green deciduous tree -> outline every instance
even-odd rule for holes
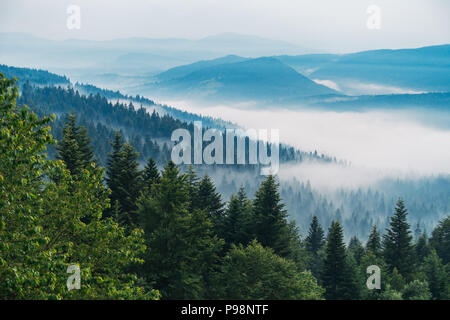
[[[265,248],[255,241],[253,241],[246,247],[241,245],[237,246],[233,246],[227,255],[224,259],[220,274],[217,283],[220,292],[217,298],[225,299],[322,299],[323,289],[317,283],[314,277],[308,272],[298,272],[294,263],[278,256],[269,248]]]
[[[405,285],[405,286],[402,292],[402,296],[404,300],[429,300],[431,299],[431,295],[427,281],[414,280]]]
[[[137,229],[128,234],[111,219],[102,219],[102,212],[108,205],[108,193],[102,182],[103,171],[101,168],[83,169],[73,178],[62,161],[48,161],[45,152],[47,145],[53,142],[48,125],[51,119],[47,117],[41,119],[24,107],[20,108],[15,105],[17,90],[13,81],[5,79],[0,73],[0,298],[5,299],[134,299],[159,298],[158,292],[141,287],[136,276],[122,271],[129,265],[142,262],[137,255],[145,249],[142,231]],[[66,284],[68,275],[66,272],[68,265],[79,264],[81,272],[81,289],[68,291]]]

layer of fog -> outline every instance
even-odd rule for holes
[[[304,110],[297,111],[281,109],[246,110],[225,105],[206,107],[179,101],[164,101],[170,105],[176,106],[188,111],[229,120],[245,128],[262,129],[279,129],[280,141],[296,147],[303,151],[316,151],[351,162],[351,168],[338,165],[323,165],[307,163],[294,167],[283,167],[279,173],[281,179],[295,177],[304,181],[309,179],[314,186],[341,186],[356,187],[390,177],[395,178],[450,174],[450,129],[431,125],[430,113],[423,114],[428,120],[423,122],[417,112],[405,110],[399,111],[343,112]]]
[[[351,95],[374,95],[397,94],[416,94],[427,93],[424,91],[414,90],[414,89],[395,86],[390,86],[385,84],[373,83],[365,83],[360,81],[345,79],[336,80],[334,81],[326,79],[313,79],[313,81],[317,83],[328,87],[344,94]]]

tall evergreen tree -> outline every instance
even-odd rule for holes
[[[364,249],[359,239],[355,236],[353,236],[350,240],[348,247],[348,252],[353,255],[354,259],[355,259],[357,264],[359,265],[361,261],[361,259],[364,254]]]
[[[192,165],[190,165],[188,169],[187,175],[188,191],[190,201],[189,210],[192,211],[196,208],[198,208],[198,204],[200,203],[198,195],[199,189],[199,178]]]
[[[377,225],[374,225],[370,234],[368,240],[366,244],[366,249],[372,252],[375,256],[379,256],[381,252],[381,238],[376,226]]]
[[[146,261],[143,272],[149,283],[153,283],[162,293],[163,299],[209,299],[211,275],[218,262],[218,253],[222,250],[223,241],[218,239],[213,233],[213,226],[207,214],[202,210],[189,211],[189,200],[187,177],[179,171],[178,167],[171,161],[164,168],[160,182],[154,186],[154,192],[151,197],[141,197],[139,204],[139,214],[141,226],[144,228],[147,246]]]
[[[269,175],[261,184],[255,195],[254,206],[254,223],[255,235],[259,243],[260,243],[264,246],[272,248],[279,255],[286,257],[289,253],[289,236],[287,236],[289,229],[287,219],[287,212],[284,208],[286,207],[281,201],[280,195],[278,190],[279,186],[273,175]]]
[[[415,244],[415,254],[418,263],[422,263],[424,260],[431,252],[426,233],[425,232],[421,235],[420,235]]]
[[[93,160],[94,155],[92,149],[91,142],[88,136],[86,127],[77,126],[75,113],[71,114],[67,115],[63,131],[63,136],[56,146],[57,152],[57,158],[63,161],[73,176],[77,176],[82,169],[88,168]]]
[[[220,193],[217,192],[214,183],[208,175],[205,175],[200,181],[198,187],[197,199],[197,203],[194,203],[194,208],[200,209],[205,211],[213,223],[215,229],[217,233],[221,236],[223,235],[223,221],[225,212],[224,207]]]
[[[143,171],[142,177],[143,179],[143,186],[149,190],[150,190],[152,185],[160,182],[160,174],[156,163],[153,158],[149,157],[148,162]]]
[[[121,222],[125,225],[132,227],[136,226],[137,220],[136,209],[137,211],[137,200],[140,194],[142,187],[142,180],[141,173],[139,170],[139,165],[137,161],[138,155],[134,150],[132,146],[127,143],[123,145],[122,152],[122,157],[120,165],[120,182],[118,188],[120,196],[119,200],[121,211],[121,216],[119,220]]]
[[[407,280],[410,280],[411,275],[414,270],[414,251],[409,223],[407,221],[407,210],[404,204],[403,200],[399,199],[396,204],[394,216],[390,218],[390,226],[383,238],[383,254],[390,271],[396,268],[401,275]]]
[[[332,222],[328,232],[326,248],[326,255],[324,263],[324,267],[322,277],[322,281],[325,292],[325,297],[330,300],[351,299],[355,298],[355,281],[351,278],[355,276],[351,274],[347,259],[345,244],[343,238],[343,230],[341,226],[338,222]]]
[[[244,188],[241,186],[237,194],[236,195],[232,195],[226,211],[226,215],[224,219],[224,238],[227,244],[240,244],[247,245],[252,239],[252,205],[251,200],[247,198]]]
[[[317,216],[313,216],[308,233],[308,236],[305,238],[306,248],[312,255],[317,256],[318,252],[325,244],[324,232],[320,224]]]
[[[105,214],[107,216],[114,216],[114,211],[120,208],[120,201],[122,197],[120,185],[121,185],[121,177],[122,161],[123,155],[122,150],[123,144],[122,140],[122,136],[120,132],[116,131],[114,140],[111,144],[112,148],[112,153],[108,155],[108,161],[106,181],[108,186],[111,191],[110,198],[111,208],[106,211]],[[117,207],[113,211],[113,206]]]
[[[438,226],[433,230],[430,240],[430,244],[436,251],[436,252],[446,266],[450,261],[450,215],[445,218],[439,222]]]
[[[440,259],[435,250],[432,250],[430,254],[425,258],[423,266],[424,271],[426,275],[429,286],[430,291],[433,299],[439,300],[444,299],[448,299],[447,292],[447,287],[449,286],[447,273],[441,259]]]

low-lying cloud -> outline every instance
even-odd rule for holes
[[[413,117],[409,111],[337,112],[330,111],[270,109],[254,110],[245,110],[223,105],[208,107],[201,107],[185,102],[172,102],[172,105],[183,106],[186,110],[231,121],[246,128],[280,129],[280,142],[294,146],[304,151],[316,151],[351,162],[351,168],[306,164],[294,168],[284,167],[280,173],[280,177],[294,175],[303,180],[308,179],[318,184],[335,182],[342,185],[357,186],[363,183],[370,183],[388,176],[400,177],[405,175],[422,176],[445,174],[450,174],[450,130],[431,126],[421,122],[417,115]]]

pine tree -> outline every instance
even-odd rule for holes
[[[236,195],[232,195],[228,206],[224,220],[224,238],[227,244],[240,244],[247,245],[252,239],[252,205],[251,200],[247,198],[244,188],[241,186],[237,194]]]
[[[359,265],[361,261],[361,259],[364,254],[364,249],[359,239],[355,236],[353,236],[350,240],[348,247],[348,251],[351,255],[352,254],[355,259],[357,264]]]
[[[439,300],[444,299],[449,299],[446,296],[448,284],[446,271],[441,259],[440,259],[435,250],[432,250],[430,254],[426,257],[423,266],[424,272],[425,272],[431,293],[433,299]]]
[[[190,165],[188,169],[187,175],[188,191],[190,201],[189,210],[192,211],[196,208],[198,208],[198,204],[200,203],[198,195],[199,189],[199,178],[192,165]]]
[[[132,227],[136,226],[137,220],[136,212],[137,208],[137,200],[140,194],[142,184],[141,173],[139,170],[139,165],[137,161],[138,155],[134,150],[132,146],[127,143],[123,145],[122,152],[122,157],[120,165],[120,182],[118,188],[120,196],[119,201],[122,215],[120,219],[124,225]]]
[[[381,238],[376,226],[377,225],[374,225],[370,234],[368,240],[366,244],[366,249],[370,251],[376,256],[378,257],[381,253]]]
[[[111,144],[112,148],[112,153],[108,155],[108,161],[106,181],[108,186],[111,191],[110,198],[110,203],[114,205],[117,201],[120,205],[120,201],[122,197],[120,185],[121,185],[121,178],[122,160],[123,156],[122,149],[123,145],[122,140],[122,136],[119,131],[116,131],[114,140]],[[105,212],[105,216],[113,216],[114,212],[113,213],[112,207]]]
[[[152,185],[160,182],[160,174],[158,170],[156,162],[150,157],[146,166],[145,167],[142,175],[143,179],[143,186],[149,190],[151,190]]]
[[[143,270],[143,274],[149,283],[153,283],[162,293],[163,299],[203,299],[210,298],[209,293],[212,288],[210,284],[212,272],[217,266],[218,260],[218,253],[222,250],[223,241],[218,239],[213,233],[213,226],[207,214],[202,210],[189,211],[190,198],[189,200],[187,177],[185,174],[181,174],[178,167],[170,160],[163,170],[160,182],[154,185],[154,191],[151,197],[141,197],[139,203],[139,220],[145,232],[147,251],[145,257],[146,262]]]
[[[305,239],[307,251],[308,250],[312,255],[316,256],[317,255],[319,250],[322,249],[325,244],[324,233],[324,232],[320,224],[317,216],[313,216],[308,233],[308,235]]]
[[[436,251],[436,252],[446,266],[450,261],[450,216],[447,216],[446,218],[439,222],[438,226],[433,230],[430,240],[430,244]]]
[[[255,193],[254,208],[254,225],[256,238],[261,245],[272,248],[279,255],[285,257],[289,254],[289,236],[285,236],[289,231],[287,219],[287,211],[284,209],[285,205],[281,203],[280,195],[278,190],[279,186],[274,176],[270,175],[261,184],[259,190]]]
[[[200,181],[198,187],[197,199],[197,203],[194,203],[194,208],[204,210],[213,223],[216,233],[223,237],[223,222],[225,210],[224,209],[224,204],[222,201],[220,193],[217,192],[214,183],[208,175],[205,175]]]
[[[56,147],[57,151],[57,158],[63,161],[73,176],[77,176],[82,169],[88,168],[93,161],[93,156],[94,156],[86,128],[81,126],[77,126],[76,121],[76,116],[74,113],[67,115],[63,131],[63,136]]]
[[[417,258],[417,262],[422,263],[424,260],[431,252],[430,246],[429,246],[427,237],[426,233],[424,233],[420,236],[419,236],[417,241],[415,244],[415,254]]]
[[[353,275],[349,272],[351,271],[348,265],[345,245],[343,239],[343,230],[341,226],[338,222],[332,222],[328,234],[326,248],[326,255],[324,263],[324,267],[322,277],[322,281],[325,292],[325,297],[330,300],[351,299],[355,297],[354,286],[354,282],[352,279]]]
[[[411,279],[412,272],[414,271],[414,249],[412,243],[412,238],[410,228],[410,226],[407,221],[407,210],[405,207],[403,200],[399,199],[396,205],[394,216],[390,218],[390,226],[383,238],[383,247],[384,251],[383,254],[390,271],[396,268],[401,275],[407,280]]]

